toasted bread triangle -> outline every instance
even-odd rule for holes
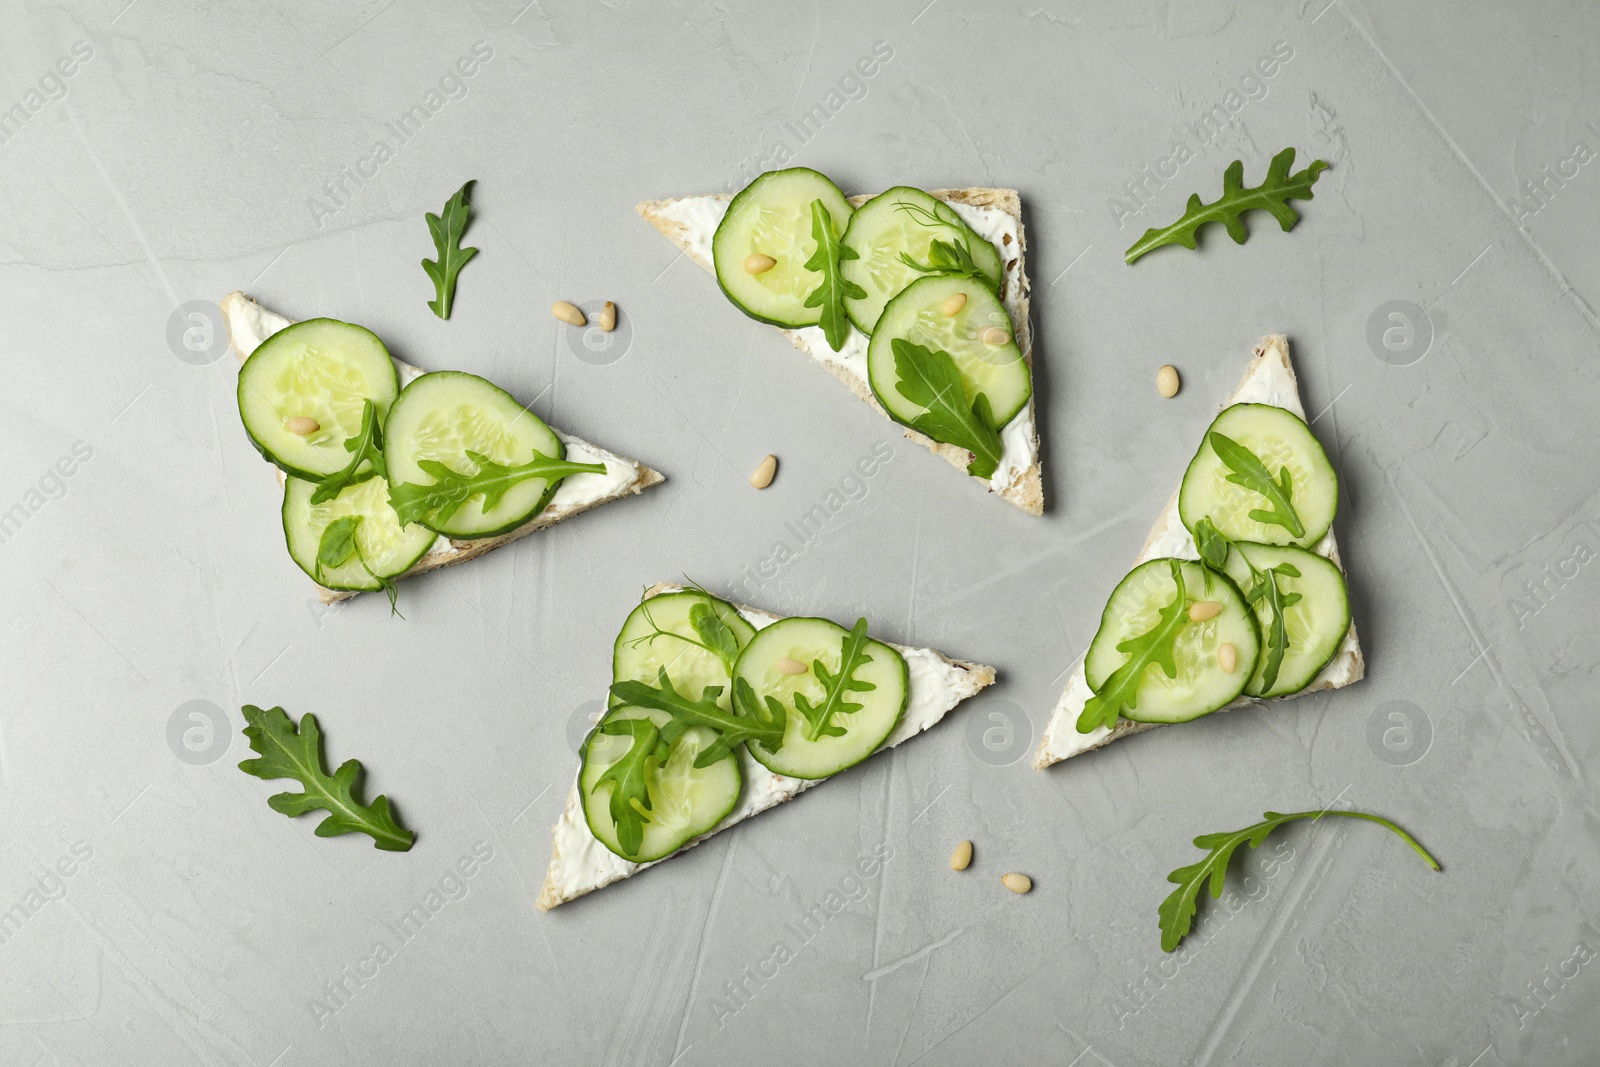
[[[452,540],[441,536],[418,563],[398,577],[403,578],[470,560],[602,504],[633,495],[665,480],[662,474],[639,463],[557,430],[566,447],[584,454],[587,462],[603,462],[620,480],[625,473],[628,479],[604,495],[588,498],[568,487],[582,490],[582,478],[599,476],[578,475],[565,480],[550,503],[528,522],[510,532],[493,537],[470,540]],[[237,290],[219,302],[231,343],[241,366],[263,339],[293,322],[261,306]],[[331,590],[317,586],[321,602],[328,604],[358,595],[356,591]],[[403,374],[421,374],[420,369],[395,360]],[[284,474],[274,466],[280,486],[284,484]]]
[[[931,195],[947,202],[1003,211],[1015,220],[1017,237],[1015,258],[1003,279],[1001,295],[1015,325],[1016,339],[1031,372],[1033,361],[1029,315],[1029,281],[1025,265],[1026,241],[1021,218],[1020,198],[1014,189],[970,188],[959,190],[931,190]],[[1023,413],[1012,423],[1020,428],[1026,462],[1009,470],[1003,468],[985,486],[1029,514],[1042,516],[1044,503],[1038,437],[1034,416],[1034,401],[1031,397]],[[674,206],[688,201],[706,199],[728,202],[732,194],[716,194],[706,197],[683,197],[644,201],[636,206],[640,214],[695,262],[715,274],[708,247],[699,247],[687,225],[674,215]],[[853,393],[888,419],[864,377],[849,367],[815,349],[799,331],[774,327],[851,389]],[[905,437],[940,455],[964,473],[972,454],[965,450],[935,441],[915,431],[901,427]],[[871,197],[859,195],[848,198],[855,207],[865,203]]]
[[[1044,732],[1033,763],[1039,770],[1057,762],[1095,749],[1122,737],[1163,725],[1120,719],[1113,728],[1101,727],[1087,734],[1078,733],[1076,723],[1091,693],[1081,658],[1074,670]],[[1249,369],[1222,408],[1239,403],[1272,403],[1306,418],[1284,335],[1269,335],[1256,346]],[[1310,684],[1299,692],[1265,700],[1243,696],[1223,710],[1254,704],[1275,703],[1309,693],[1341,688],[1364,677],[1364,659],[1353,620],[1337,653]],[[1156,522],[1135,564],[1160,556],[1199,557],[1196,549],[1179,516],[1177,490]],[[1312,549],[1342,567],[1334,532],[1332,528]]]
[[[672,858],[742,820],[766,810],[828,779],[805,780],[774,774],[740,749],[738,754],[744,779],[740,805],[719,825],[660,860],[636,865],[609,851],[588,829],[575,781],[553,831],[552,855],[544,884],[535,903],[538,910],[548,910]],[[911,673],[911,700],[915,706],[918,684],[936,687],[936,698],[927,713],[914,718],[911,709],[874,756],[933,726],[961,702],[995,682],[994,667],[949,658],[934,650],[894,645],[901,653],[916,657],[921,669]],[[779,617],[752,607],[737,605],[739,611],[758,628],[777,621]],[[645,598],[682,589],[675,584],[661,583],[646,590]]]

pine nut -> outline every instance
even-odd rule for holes
[[[758,490],[768,487],[774,479],[778,461],[774,455],[769,454],[758,465],[749,477],[749,484]]]
[[[295,416],[286,420],[286,428],[292,433],[302,436],[308,436],[320,430],[320,423],[314,418],[306,416]]]
[[[955,848],[950,857],[949,864],[950,868],[955,871],[964,871],[970,865],[973,855],[973,843],[969,840],[963,840]]]
[[[554,302],[551,309],[552,315],[559,320],[570,325],[580,327],[586,325],[587,321],[583,312],[576,305],[564,300]]]
[[[744,259],[744,268],[747,273],[754,275],[760,275],[776,267],[776,261],[773,257],[760,253],[752,253]]]
[[[1019,895],[1028,893],[1032,887],[1032,881],[1026,874],[1011,872],[1002,876],[1001,880],[1003,885],[1009,890]]]
[[[1170,365],[1164,365],[1158,371],[1156,382],[1159,394],[1164,398],[1171,398],[1179,392],[1180,386],[1180,378],[1177,369]]]
[[[1216,655],[1219,667],[1227,674],[1232,674],[1236,669],[1238,656],[1236,647],[1231,643],[1224,643],[1218,646]]]
[[[616,326],[616,309],[614,303],[610,301],[606,301],[602,309],[596,314],[595,323],[602,332],[611,332]]]
[[[780,673],[787,675],[794,676],[806,673],[808,669],[804,663],[789,657],[779,657],[774,664]]]
[[[967,302],[967,294],[958,291],[944,299],[939,306],[940,314],[946,317],[951,317],[960,312]]]
[[[1010,339],[1010,335],[1004,328],[997,326],[991,326],[980,332],[979,339],[985,344],[995,346],[1007,343]]]
[[[1198,601],[1189,606],[1188,617],[1192,622],[1203,622],[1216,617],[1222,611],[1222,605],[1214,601]]]

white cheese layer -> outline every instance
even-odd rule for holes
[[[1077,732],[1076,723],[1091,694],[1081,658],[1072,674],[1045,731],[1034,763],[1039,768],[1099,747],[1118,737],[1159,726],[1120,720],[1114,728],[1102,726],[1087,734]],[[1286,349],[1268,343],[1224,407],[1240,403],[1258,403],[1283,407],[1304,419],[1305,414]],[[1365,671],[1355,627],[1353,622],[1338,652],[1304,690],[1266,701],[1243,696],[1224,709],[1288,699],[1309,692],[1340,688],[1360,679]],[[1179,515],[1178,495],[1175,491],[1155,525],[1135,565],[1160,557],[1198,558],[1197,547]],[[1338,564],[1340,560],[1332,528],[1312,550]]]
[[[553,856],[543,894],[554,894],[557,902],[573,899],[666,859],[643,864],[631,863],[607,849],[593,834],[585,819],[579,794],[574,786],[554,831]],[[878,751],[891,748],[934,725],[963,700],[983,689],[991,680],[952,663],[931,649],[894,646],[903,654],[909,670],[908,705],[899,725]],[[736,808],[712,831],[683,845],[684,850],[715,833],[789,799],[826,779],[806,780],[776,774],[753,759],[742,747],[737,751],[744,785]],[[741,615],[759,631],[780,618],[753,608],[740,608]],[[667,586],[662,592],[676,591],[677,587]]]
[[[683,225],[690,255],[708,269],[713,269],[712,240],[730,202],[715,195],[683,197],[664,206],[660,213]],[[1001,491],[1016,482],[1037,461],[1037,443],[1032,402],[1028,404],[1001,429],[1002,457],[988,484],[993,491]],[[820,363],[842,369],[870,391],[867,363],[869,338],[852,324],[841,351],[833,352],[820,326],[784,330],[811,358]],[[973,230],[992,244],[1002,260],[1002,277],[1011,272],[1022,251],[1017,219],[1002,209],[948,202]],[[1021,318],[1020,294],[1021,276],[1009,287],[1005,303],[1019,337],[1025,341],[1023,355],[1029,356],[1032,341]]]

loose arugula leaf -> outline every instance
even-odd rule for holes
[[[1441,866],[1414,838],[1387,818],[1362,812],[1325,809],[1320,811],[1285,814],[1265,812],[1264,821],[1234,832],[1206,834],[1195,838],[1193,844],[1209,853],[1201,862],[1172,871],[1167,878],[1179,887],[1163,901],[1158,910],[1161,932],[1161,946],[1164,951],[1173,952],[1191,929],[1201,891],[1209,881],[1211,896],[1220,900],[1229,863],[1236,849],[1247,841],[1252,848],[1258,847],[1273,830],[1289,822],[1302,819],[1319,819],[1325,815],[1362,819],[1380,824],[1401,837],[1437,872]]]
[[[397,824],[386,797],[380,794],[370,805],[362,805],[353,793],[362,770],[359,760],[346,760],[331,777],[325,770],[321,733],[314,715],[305,714],[297,727],[280,706],[267,710],[249,704],[242,708],[247,724],[243,732],[259,757],[241,762],[238,768],[261,779],[297,779],[304,787],[303,793],[285,792],[271,796],[267,801],[272,810],[294,817],[319,808],[330,813],[315,829],[316,836],[329,837],[354,832],[369,834],[379,850],[408,851],[416,835]]]
[[[335,568],[342,566],[354,555],[359,554],[359,547],[355,539],[355,532],[364,516],[360,515],[347,515],[334,520],[325,527],[319,542],[316,564],[317,580],[321,581],[323,567]]]
[[[969,475],[986,479],[992,477],[999,464],[1003,449],[987,395],[980,392],[971,407],[967,406],[962,374],[951,356],[943,351],[935,351],[896,337],[891,344],[897,376],[896,389],[906,400],[928,409],[910,422],[911,427],[937,441],[964,448],[974,455],[967,467]]]
[[[467,450],[465,455],[477,468],[476,474],[463,474],[436,460],[419,460],[418,465],[435,480],[432,484],[404,483],[389,487],[390,502],[403,526],[431,516],[437,524],[446,522],[473,496],[483,495],[483,511],[491,510],[513,486],[532,478],[542,478],[552,483],[573,474],[606,472],[604,464],[588,464],[550,458],[535,450],[530,462],[516,466],[502,465],[477,452]]]
[[[375,404],[368,398],[363,401],[362,419],[358,433],[344,441],[344,448],[353,454],[350,462],[343,470],[327,475],[319,480],[310,500],[311,505],[323,503],[336,497],[347,488],[375,476],[388,476],[383,453],[381,422],[377,419]],[[371,464],[368,470],[358,473],[364,462]]]
[[[1262,185],[1251,188],[1243,188],[1243,161],[1237,159],[1225,170],[1223,195],[1211,204],[1202,204],[1198,193],[1190,196],[1184,215],[1175,223],[1166,227],[1149,229],[1124,255],[1128,265],[1159,246],[1177,244],[1194,251],[1198,229],[1210,222],[1221,221],[1236,244],[1244,244],[1249,234],[1241,215],[1252,209],[1266,209],[1278,220],[1283,231],[1290,231],[1301,218],[1288,201],[1294,199],[1313,200],[1312,187],[1328,163],[1318,159],[1302,171],[1290,174],[1296,151],[1291,146],[1274,156]]]
[[[716,703],[723,686],[705,686],[698,701],[677,692],[664,667],[658,673],[659,688],[634,680],[614,683],[609,691],[624,703],[667,712],[673,718],[661,731],[663,739],[670,745],[691,726],[704,726],[718,733],[716,741],[700,753],[693,765],[697,768],[706,767],[729,755],[736,746],[747,741],[758,741],[769,749],[781,748],[784,725],[782,718],[775,722],[771,718],[726,711]]]
[[[737,641],[731,630],[710,603],[701,602],[693,605],[689,613],[689,619],[692,627],[701,639],[702,646],[720,658],[731,677],[739,651]]]
[[[1292,476],[1286,464],[1280,469],[1279,477],[1275,479],[1257,455],[1247,447],[1215,431],[1209,431],[1207,439],[1216,454],[1231,471],[1226,480],[1264,496],[1272,506],[1271,511],[1255,509],[1248,513],[1250,518],[1264,524],[1281,526],[1297,539],[1305,536],[1305,528],[1292,503]]]
[[[647,718],[612,719],[599,728],[601,733],[612,736],[632,736],[632,741],[628,753],[607,768],[596,781],[595,787],[610,780],[614,786],[608,804],[609,814],[617,826],[618,841],[624,852],[637,856],[642,846],[644,824],[649,818],[638,809],[648,812],[652,810],[648,787],[648,762],[654,759],[658,765],[665,762],[669,754],[668,747],[656,725]]]
[[[824,688],[824,697],[820,704],[813,705],[804,693],[796,692],[794,698],[796,708],[807,721],[806,739],[814,742],[822,736],[843,736],[848,728],[831,723],[834,715],[851,713],[861,710],[863,705],[849,701],[849,692],[867,692],[877,689],[874,684],[855,678],[854,673],[873,659],[865,651],[867,639],[867,620],[862,616],[843,640],[839,671],[835,674],[819,659],[813,661],[813,672]]]
[[[820,324],[831,348],[836,352],[841,349],[849,333],[850,325],[845,308],[845,299],[863,299],[867,294],[859,285],[844,278],[840,265],[842,261],[860,258],[856,251],[842,244],[829,211],[820,198],[811,202],[813,238],[817,249],[804,265],[805,269],[822,274],[822,282],[806,299],[804,307],[822,307]]]
[[[450,318],[458,276],[463,266],[478,253],[478,248],[464,248],[459,244],[470,217],[470,187],[475,183],[470,179],[448,200],[441,215],[426,213],[426,220],[437,251],[438,260],[422,259],[422,266],[435,285],[436,299],[427,302],[431,310],[442,319]]]
[[[1188,621],[1188,598],[1180,563],[1173,559],[1169,564],[1176,589],[1174,600],[1160,610],[1156,624],[1147,633],[1126,639],[1117,645],[1117,651],[1129,653],[1131,658],[1109,676],[1094,695],[1086,703],[1075,727],[1081,733],[1089,733],[1101,726],[1113,727],[1124,709],[1133,710],[1137,707],[1138,690],[1148,667],[1155,663],[1171,678],[1176,678],[1175,640]]]

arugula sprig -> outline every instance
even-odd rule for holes
[[[375,406],[370,398],[364,398],[361,422],[357,433],[344,441],[344,449],[353,455],[345,468],[325,476],[318,481],[309,502],[314,505],[334,499],[347,488],[376,476],[387,476],[387,470],[383,453],[381,421],[377,417]],[[364,471],[360,470],[364,463],[371,465]]]
[[[680,641],[703,650],[719,659],[731,677],[740,650],[735,635],[711,603],[703,602],[692,605],[689,614],[689,622],[698,639],[675,631],[663,629],[655,620],[648,605],[648,597],[641,600],[645,620],[651,628],[650,632],[628,641],[629,647],[635,648],[663,637]]]
[[[1442,869],[1437,860],[1410,835],[1390,820],[1377,815],[1355,811],[1325,809],[1316,811],[1282,814],[1269,811],[1264,814],[1264,821],[1234,832],[1204,834],[1194,839],[1194,846],[1208,851],[1208,855],[1197,863],[1172,871],[1167,878],[1179,887],[1163,901],[1158,910],[1162,950],[1169,952],[1174,951],[1191,930],[1201,891],[1209,883],[1212,898],[1220,900],[1229,864],[1237,848],[1247,842],[1251,848],[1258,847],[1274,829],[1293,821],[1333,816],[1361,819],[1382,825],[1400,837],[1436,871]]]
[[[898,257],[899,261],[912,269],[925,274],[943,274],[976,279],[993,289],[993,282],[976,264],[971,254],[970,247],[961,227],[941,217],[920,204],[897,201],[895,207],[923,227],[944,229],[952,236],[952,240],[933,239],[930,244],[927,263],[919,263],[907,252],[901,252]]]
[[[1255,209],[1266,209],[1276,218],[1284,232],[1291,231],[1301,217],[1289,203],[1291,199],[1313,200],[1312,187],[1328,163],[1318,159],[1300,172],[1290,173],[1296,151],[1291,146],[1272,158],[1265,180],[1253,189],[1243,187],[1243,161],[1236,160],[1225,170],[1223,195],[1212,204],[1203,204],[1198,194],[1190,195],[1184,214],[1178,221],[1166,227],[1149,229],[1124,255],[1128,265],[1159,246],[1178,244],[1193,251],[1197,246],[1196,233],[1209,222],[1222,222],[1235,243],[1243,244],[1250,234],[1242,219],[1243,213]]]
[[[756,741],[772,752],[782,747],[785,723],[782,707],[763,709],[752,699],[734,711],[724,710],[717,702],[723,690],[723,686],[705,686],[698,700],[677,692],[665,669],[658,669],[658,688],[637,680],[618,681],[611,686],[610,693],[624,703],[669,713],[673,719],[661,729],[662,738],[670,745],[692,726],[707,727],[718,735],[716,740],[699,754],[694,763],[695,768],[706,767],[731,754],[735,747],[748,741]]]
[[[268,804],[275,811],[293,817],[318,809],[329,813],[313,832],[321,838],[356,832],[368,834],[379,850],[408,851],[416,836],[397,822],[384,795],[377,796],[370,805],[361,804],[354,795],[363,768],[358,760],[348,759],[330,776],[325,769],[321,732],[314,716],[307,712],[297,726],[280,706],[265,710],[251,704],[242,708],[247,724],[243,732],[259,757],[242,761],[238,766],[244,772],[265,780],[294,778],[304,786],[304,792],[284,792],[269,797]]]
[[[319,542],[315,570],[318,583],[323,581],[323,568],[337,568],[345,565],[352,557],[356,558],[368,575],[375,580],[388,597],[393,615],[399,615],[397,608],[398,586],[391,578],[377,574],[370,568],[361,552],[356,532],[364,518],[363,514],[345,515],[332,521],[325,527]]]
[[[1238,552],[1249,572],[1252,581],[1245,593],[1247,604],[1256,609],[1264,600],[1268,608],[1268,626],[1262,672],[1262,693],[1269,692],[1276,682],[1283,658],[1289,646],[1285,620],[1285,610],[1302,600],[1302,594],[1282,591],[1278,583],[1278,577],[1301,578],[1299,569],[1288,563],[1281,563],[1264,571],[1256,567],[1243,551]],[[1238,549],[1233,542],[1217,530],[1208,516],[1196,523],[1195,540],[1203,563],[1212,570],[1224,572],[1230,551]]]
[[[1305,536],[1305,528],[1292,503],[1293,479],[1287,464],[1280,468],[1278,478],[1273,476],[1259,457],[1247,447],[1215,431],[1209,431],[1207,440],[1218,457],[1230,470],[1226,480],[1264,496],[1271,506],[1271,510],[1252,509],[1248,514],[1251,519],[1264,524],[1282,526],[1296,540]]]
[[[854,713],[864,706],[850,701],[849,694],[853,692],[868,692],[876,689],[876,685],[855,677],[855,672],[873,660],[865,651],[867,640],[867,620],[862,616],[842,642],[840,664],[837,673],[830,671],[821,659],[814,660],[812,667],[814,675],[824,688],[824,695],[820,703],[813,704],[803,692],[794,692],[794,705],[808,723],[805,734],[807,741],[815,741],[824,736],[843,736],[847,731],[846,727],[834,724],[832,720],[835,715]]]
[[[1168,560],[1176,588],[1174,599],[1159,611],[1157,621],[1149,631],[1126,639],[1117,645],[1117,650],[1129,654],[1130,658],[1104,681],[1099,689],[1085,704],[1076,725],[1078,732],[1087,734],[1102,726],[1113,728],[1124,710],[1136,710],[1139,689],[1148,667],[1155,663],[1170,678],[1176,678],[1175,641],[1188,621],[1189,602],[1180,561]]]
[[[645,823],[652,808],[648,787],[649,761],[654,760],[658,766],[669,758],[669,747],[657,726],[647,718],[611,719],[599,728],[601,734],[632,738],[628,752],[604,771],[596,781],[595,787],[609,781],[613,788],[608,804],[609,813],[617,828],[618,843],[625,852],[636,856],[641,849]]]
[[[985,479],[992,477],[1001,459],[1003,448],[988,397],[980,392],[969,408],[966,398],[963,376],[950,355],[942,350],[935,351],[896,337],[891,343],[897,379],[895,387],[904,399],[927,409],[908,423],[912,428],[935,440],[968,450],[974,457],[967,467],[969,475]]]
[[[830,213],[821,198],[811,201],[812,233],[817,249],[804,265],[805,269],[822,274],[822,282],[806,299],[804,307],[821,307],[820,325],[831,348],[837,352],[842,348],[850,330],[850,323],[845,310],[845,299],[864,299],[867,294],[861,286],[843,277],[841,266],[842,261],[860,258],[858,253],[842,243]]]
[[[390,502],[402,525],[432,517],[436,524],[446,523],[470,498],[482,495],[484,512],[492,510],[512,487],[531,478],[541,478],[553,483],[571,475],[585,473],[606,473],[604,463],[589,464],[551,458],[536,450],[529,462],[514,466],[503,465],[478,452],[467,450],[464,455],[478,468],[471,474],[464,474],[437,460],[419,460],[418,466],[435,480],[432,484],[404,483],[389,487]]]
[[[463,266],[477,254],[478,248],[462,248],[460,242],[470,218],[470,187],[475,183],[470,179],[448,200],[441,215],[426,213],[426,220],[439,258],[435,260],[422,259],[422,266],[435,286],[436,298],[427,304],[440,319],[448,319],[451,314],[458,276]]]

